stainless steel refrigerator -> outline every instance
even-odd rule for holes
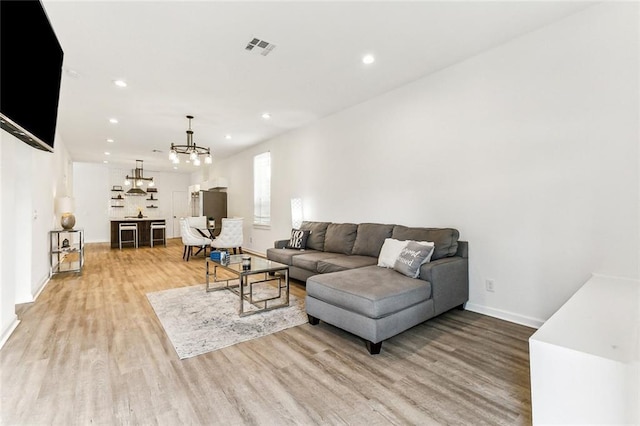
[[[210,220],[215,220],[215,228],[213,232],[214,236],[218,236],[221,230],[222,218],[227,218],[227,193],[222,191],[201,191],[203,190],[191,193],[191,216],[206,216]]]

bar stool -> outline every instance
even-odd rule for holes
[[[122,249],[122,243],[134,243],[136,248],[138,248],[138,231],[136,223],[119,223],[119,248]],[[132,234],[132,240],[123,240],[123,233],[131,230]]]
[[[167,246],[166,245],[166,226],[164,222],[152,222],[150,226],[150,244],[153,248],[155,240],[156,241],[162,241],[163,245]],[[157,230],[161,230],[162,232],[162,238],[155,238],[154,230],[155,231]]]

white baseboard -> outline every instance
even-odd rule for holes
[[[42,282],[39,288],[36,292],[33,298],[33,301],[37,300],[37,299],[42,292],[46,286],[50,281],[50,277],[48,276],[46,276]]]
[[[20,322],[15,314],[11,321],[8,327],[4,330],[0,336],[0,350],[16,328]],[[50,278],[48,275],[43,278],[39,287],[34,296],[31,297],[31,300],[23,301],[16,301],[16,304],[30,303],[35,302],[48,283],[50,282]]]
[[[41,280],[38,288],[34,294],[30,293],[23,295],[23,297],[16,297],[15,304],[22,304],[31,303],[35,302],[50,280],[48,275]]]
[[[266,258],[266,253],[263,253],[251,250],[250,249],[242,248],[243,252],[248,254],[253,255],[260,257]]]
[[[9,325],[5,331],[0,336],[0,349],[1,349],[13,332],[19,324],[20,322],[15,314],[14,317]]]
[[[511,312],[492,308],[467,302],[464,309],[474,312],[504,320],[526,326],[538,329],[543,325],[545,321],[540,319],[529,317]]]

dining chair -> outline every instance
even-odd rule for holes
[[[222,218],[221,223],[221,231],[219,235],[212,240],[211,247],[217,249],[233,249],[234,254],[238,251],[242,254],[243,236],[243,218]]]
[[[199,248],[199,249],[196,255],[203,250],[206,257],[207,252],[207,247],[211,247],[212,239],[199,235],[189,226],[189,222],[184,218],[180,218],[180,229],[182,241],[184,245],[183,256],[184,260],[188,261],[192,253],[193,246]]]

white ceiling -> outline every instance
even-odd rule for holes
[[[590,2],[400,1],[315,2],[127,1],[66,1],[42,0],[65,54],[58,124],[58,131],[74,161],[108,163],[134,169],[136,159],[144,160],[145,171],[173,171],[167,152],[171,142],[186,144],[187,115],[193,115],[194,142],[211,148],[215,158],[224,158],[252,145],[371,98],[590,6]],[[254,37],[276,44],[276,48],[267,56],[245,50],[246,43]],[[366,66],[360,61],[365,52],[375,54],[376,63]],[[183,157],[178,172],[194,172],[195,166],[185,164]],[[127,80],[128,88],[117,88],[112,82],[117,79]],[[261,118],[262,112],[272,113],[269,122]],[[109,123],[111,116],[119,120],[117,126]]]

